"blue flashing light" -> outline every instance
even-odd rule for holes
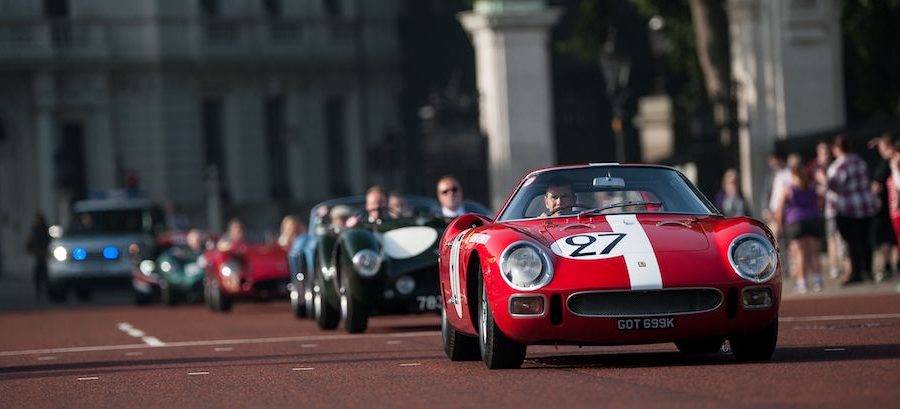
[[[103,248],[103,255],[104,259],[110,260],[114,260],[119,258],[120,254],[118,248],[114,247],[107,247]]]
[[[84,261],[87,257],[87,251],[83,248],[76,248],[72,250],[72,256],[73,260],[80,261]]]

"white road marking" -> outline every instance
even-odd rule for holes
[[[194,347],[199,346],[234,345],[305,342],[314,341],[329,341],[363,339],[404,338],[423,337],[433,337],[441,335],[439,331],[418,331],[414,332],[383,334],[355,334],[323,335],[237,339],[168,342],[158,347],[152,347],[144,343],[136,344],[73,347],[10,351],[0,351],[0,357],[11,356],[70,353],[89,352],[97,352],[154,348]]]
[[[419,366],[422,364],[420,363],[402,363],[398,366],[405,367]]]
[[[298,368],[293,368],[290,370],[295,371],[311,371],[315,369],[312,367],[296,367]]]
[[[159,347],[165,344],[156,337],[146,335],[146,333],[136,328],[131,324],[126,322],[122,322],[117,324],[117,328],[132,337],[139,338],[148,345],[155,347]]]
[[[86,381],[97,380],[100,378],[98,377],[79,377],[78,379],[77,377],[77,381]]]
[[[824,349],[824,352],[837,352],[846,351],[846,348],[828,348]]]
[[[866,320],[885,319],[900,318],[900,313],[884,313],[882,314],[869,314],[847,315],[816,316],[796,317],[780,317],[779,322],[803,322],[826,321],[855,320]]]
[[[145,353],[141,352],[137,351],[139,352],[127,352],[126,351],[125,356],[140,356],[144,354]]]
[[[216,352],[228,352],[233,350],[233,348],[229,347],[218,347],[213,349]]]
[[[55,360],[58,358],[54,356],[42,356],[37,358],[38,361],[44,361]]]
[[[205,375],[209,375],[209,372],[207,371],[202,371],[200,372],[190,372],[186,374],[189,376],[194,376]]]
[[[385,343],[388,345],[395,345],[403,343],[401,342],[403,341],[396,340],[392,340]]]
[[[303,344],[302,343],[301,348],[314,348],[318,346],[318,344]]]

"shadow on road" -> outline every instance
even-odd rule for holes
[[[546,356],[531,358],[526,361],[537,364],[526,369],[545,369],[549,368],[560,369],[591,368],[636,368],[678,366],[719,365],[728,363],[738,364],[730,353],[702,355],[688,355],[677,352],[653,352],[649,353],[622,353]],[[799,363],[876,360],[900,358],[900,344],[883,344],[879,345],[855,345],[836,348],[819,346],[813,347],[779,347],[771,360],[752,364],[783,363]]]

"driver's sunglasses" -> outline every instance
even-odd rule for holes
[[[440,193],[444,195],[446,195],[452,192],[453,193],[457,193],[459,189],[457,188],[459,187],[451,187],[453,188],[446,189],[441,191]]]

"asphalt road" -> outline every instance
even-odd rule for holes
[[[778,349],[771,363],[737,364],[729,353],[700,357],[683,356],[670,344],[616,347],[531,347],[522,370],[488,371],[481,362],[449,362],[442,352],[438,316],[374,318],[367,334],[349,335],[341,331],[319,331],[312,322],[291,317],[287,302],[237,304],[231,314],[214,314],[198,304],[178,307],[111,305],[99,299],[93,305],[0,313],[0,406],[13,408],[96,407],[160,408],[289,407],[513,407],[636,407],[727,407],[731,408],[784,407],[893,407],[900,398],[900,294],[866,294],[849,296],[789,299],[783,305]]]

